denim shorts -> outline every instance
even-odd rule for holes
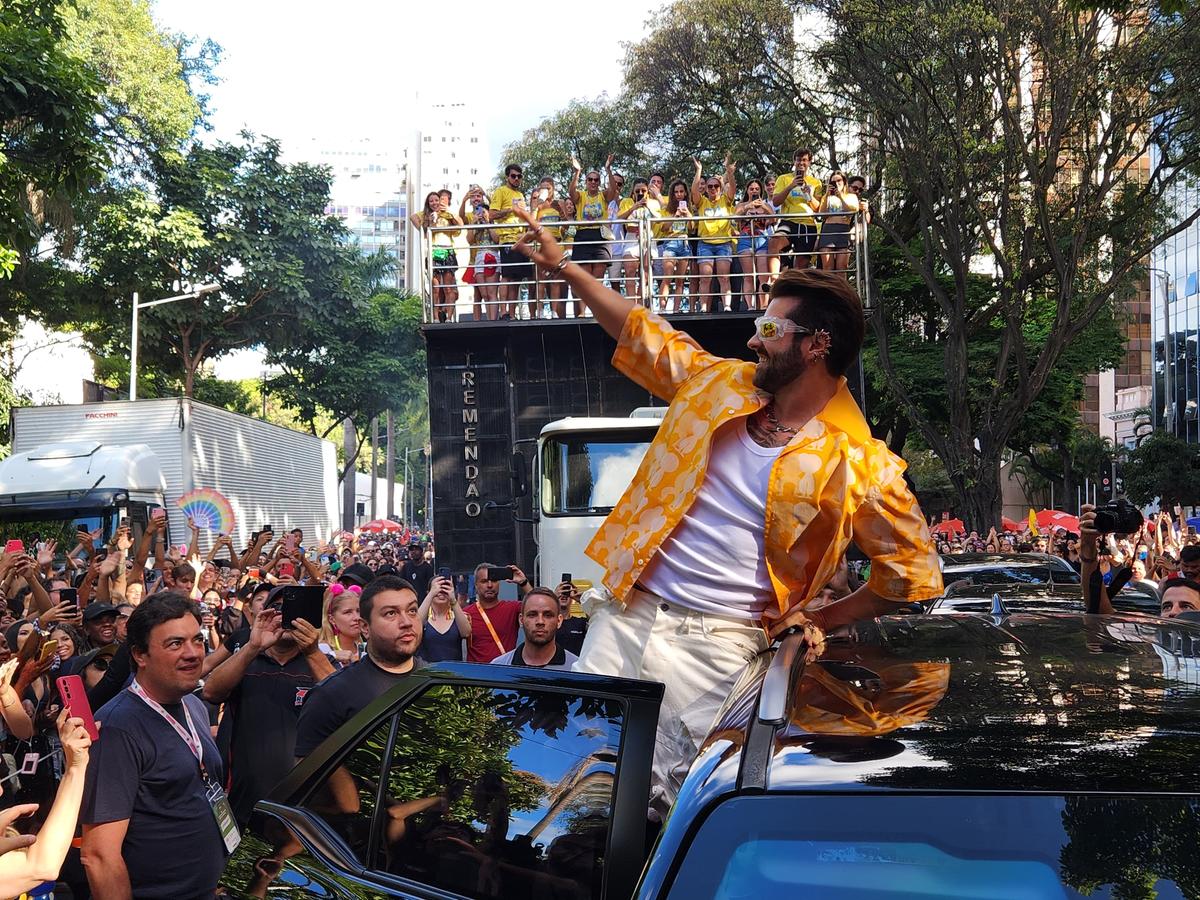
[[[737,251],[739,254],[753,250],[756,254],[762,254],[766,253],[768,243],[767,236],[763,234],[758,234],[752,239],[747,235],[742,235],[737,238]]]
[[[679,258],[689,256],[689,249],[687,240],[683,238],[674,238],[676,239],[660,240],[658,244],[659,255],[665,258]]]
[[[711,243],[704,241],[700,241],[698,256],[700,259],[711,258],[731,258],[733,254],[730,244],[726,241],[719,243]]]

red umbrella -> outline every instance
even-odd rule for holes
[[[1006,532],[1022,532],[1024,525],[1006,517],[1002,516],[1002,530]]]
[[[1043,510],[1035,514],[1039,529],[1064,528],[1069,531],[1078,533],[1079,529],[1079,517],[1057,510]]]
[[[359,532],[372,533],[401,533],[404,529],[403,525],[391,520],[385,519],[377,519],[368,522],[359,527]]]
[[[954,518],[939,523],[931,529],[933,533],[938,534],[965,534],[965,526],[961,519]]]

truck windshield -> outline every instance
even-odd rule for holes
[[[1200,834],[1200,801],[1188,796],[1007,796],[994,794],[969,796],[766,796],[731,800],[720,805],[706,821],[691,845],[668,898],[854,897],[859,898],[1114,898],[1135,896],[1177,898],[1196,896],[1194,853]]]
[[[541,474],[541,495],[542,511],[549,515],[607,514],[629,484],[651,441],[632,439],[622,436],[574,435],[548,438],[543,444]]]

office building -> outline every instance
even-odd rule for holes
[[[496,174],[491,158],[488,137],[482,114],[473,104],[462,101],[422,104],[417,125],[421,135],[421,201],[429,192],[447,188],[452,192],[455,209],[471,184],[478,184],[489,190]]]
[[[1154,389],[1153,402],[1154,426],[1173,431],[1190,442],[1200,442],[1198,407],[1200,403],[1200,374],[1198,370],[1198,347],[1200,337],[1200,222],[1194,222],[1186,229],[1171,237],[1156,250],[1152,272],[1153,302]],[[1187,217],[1200,206],[1200,186],[1181,180],[1168,190],[1167,199],[1174,207],[1178,216]]]

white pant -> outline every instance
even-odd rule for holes
[[[651,778],[651,808],[663,815],[669,809],[688,770],[719,711],[745,667],[770,644],[763,629],[751,623],[687,609],[635,588],[625,609],[612,602],[597,603],[590,618],[587,635],[575,671],[663,682],[665,689],[659,716]]]

